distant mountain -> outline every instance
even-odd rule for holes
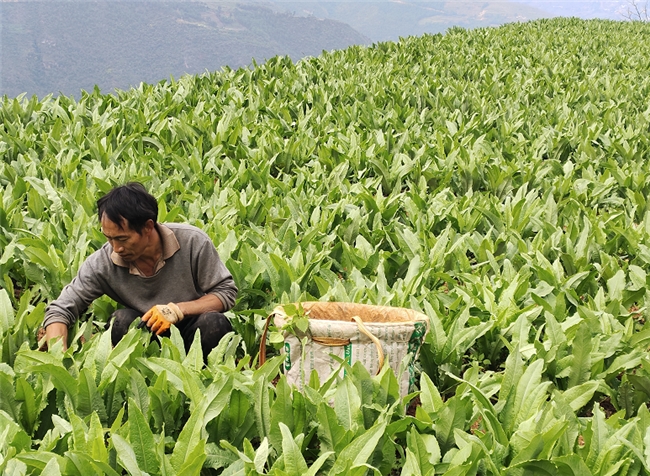
[[[237,4],[221,0],[24,0],[18,1],[0,0],[0,95],[14,97],[22,93],[42,97],[49,93],[79,96],[81,89],[91,90],[96,84],[104,93],[137,85],[141,82],[153,83],[182,75],[250,65],[253,59],[260,62],[277,55],[288,55],[293,59],[319,55],[323,50],[342,49],[354,44],[367,44],[409,36],[443,32],[453,26],[468,28],[492,26],[553,16],[601,16],[627,0],[591,1],[519,0],[480,1],[358,0],[337,1],[321,0],[286,1],[282,0],[240,0]]]
[[[354,44],[369,44],[370,40],[342,22],[281,13],[261,4],[130,1],[51,1],[0,2],[1,31],[0,94],[14,97],[22,93],[42,97],[50,93],[79,96],[81,89],[90,90],[96,85],[105,93],[136,86],[141,82],[153,83],[188,73],[195,74],[228,66],[234,68],[250,65],[254,58],[258,63],[277,55],[289,55],[295,60],[305,56],[317,56],[324,50],[341,49]]]
[[[459,0],[454,1],[384,0],[383,1],[351,0],[341,2],[322,0],[292,1],[288,0],[272,0],[276,6],[297,15],[321,17],[346,22],[356,30],[375,41],[397,40],[401,37],[421,35],[425,33],[440,33],[452,26],[468,28],[494,26],[516,21],[524,21],[547,17],[550,14],[538,8],[514,1],[505,0],[488,2]]]

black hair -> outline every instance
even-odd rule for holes
[[[156,199],[149,193],[141,183],[135,182],[130,182],[124,185],[116,187],[100,198],[97,202],[99,220],[101,221],[103,214],[122,229],[122,220],[126,220],[128,227],[140,234],[144,226],[149,219],[153,220],[154,224],[157,222],[158,206]]]

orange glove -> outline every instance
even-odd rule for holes
[[[152,331],[158,335],[162,334],[168,330],[172,324],[175,324],[184,318],[184,314],[176,304],[170,302],[166,305],[156,305],[154,306],[142,316],[142,320]]]

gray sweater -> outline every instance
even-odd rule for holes
[[[153,276],[147,277],[140,275],[136,267],[122,261],[113,251],[108,242],[91,255],[81,266],[76,276],[62,291],[59,297],[46,308],[43,326],[58,322],[70,326],[85,312],[92,301],[103,295],[107,295],[121,305],[144,313],[154,305],[195,300],[207,294],[215,294],[222,302],[225,310],[231,309],[236,301],[237,289],[231,274],[222,262],[214,245],[206,233],[188,224],[157,224],[163,247],[162,260]]]

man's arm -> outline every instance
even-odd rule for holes
[[[238,289],[230,272],[220,258],[216,249],[211,241],[207,240],[195,258],[194,271],[196,280],[201,290],[207,294],[198,300],[211,296],[216,297],[220,304],[219,312],[223,312],[229,310],[235,305]]]
[[[196,300],[184,302],[179,302],[175,303],[182,312],[184,316],[197,315],[207,312],[215,311],[220,312],[224,312],[224,306],[220,298],[213,294],[207,294]]]
[[[43,326],[47,330],[52,324],[59,323],[68,326],[70,326],[85,312],[92,301],[104,294],[104,291],[100,282],[97,277],[96,267],[101,258],[101,250],[92,254],[80,267],[75,277],[64,287],[59,296],[46,307]],[[55,335],[63,335],[59,333]]]
[[[49,347],[52,340],[57,338],[61,338],[63,345],[64,350],[67,350],[68,330],[67,325],[59,322],[55,322],[46,326],[46,341]]]

